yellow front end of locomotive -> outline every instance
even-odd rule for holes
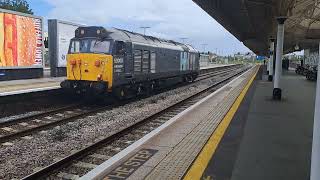
[[[103,82],[107,83],[108,90],[110,91],[112,87],[113,79],[113,57],[110,55],[103,54],[85,53],[79,53],[77,54],[68,54],[67,57],[67,80],[72,81],[78,81],[99,82]]]

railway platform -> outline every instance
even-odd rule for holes
[[[46,91],[50,90],[59,89],[60,87],[60,82],[61,82],[66,78],[64,77],[60,77],[56,78],[48,78],[30,79],[18,80],[4,81],[0,82],[0,97],[14,95],[29,93],[34,92]]]
[[[259,67],[254,67],[242,75],[236,78],[221,88],[182,112],[168,121],[157,129],[145,136],[87,174],[81,179],[180,179],[186,174],[189,168],[202,150],[205,145],[212,136],[219,142],[227,126],[231,120],[231,114],[236,110],[234,105],[238,105],[253,81]],[[217,143],[212,146],[217,146]]]
[[[28,93],[44,91],[59,89],[60,89],[60,83],[66,78],[64,77],[56,77],[58,78],[50,77],[46,77],[48,78],[31,79],[17,80],[5,81],[1,81],[0,84],[0,97],[15,95],[23,94]],[[210,71],[212,69],[217,69],[222,68],[226,66],[232,66],[232,64],[228,65],[216,64],[208,67],[204,67],[200,69],[204,72]]]
[[[267,81],[261,67],[258,72],[256,67],[247,72],[187,109],[141,139],[128,147],[81,178],[82,179],[212,179],[216,180],[225,179],[239,180],[258,179],[298,179],[309,179],[311,151],[313,118],[315,87],[315,83],[307,81],[303,76],[298,76],[292,71],[284,72],[283,81],[283,90],[284,97],[283,101],[272,101],[272,83]]]

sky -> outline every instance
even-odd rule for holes
[[[194,46],[200,51],[204,50],[226,55],[230,55],[240,51],[242,53],[250,51],[238,40],[191,0],[123,0],[121,1],[113,0],[27,0],[35,15],[43,16],[45,20],[50,19],[57,19],[87,25],[94,25],[108,27],[114,27],[136,32],[143,33],[142,26],[147,26],[152,28],[146,30],[146,34],[154,36],[182,42],[181,38],[188,38],[185,42]]]

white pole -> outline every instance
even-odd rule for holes
[[[310,180],[319,180],[320,178],[320,42],[319,44],[319,52],[318,71],[317,78],[316,97],[315,107],[314,118],[313,139],[312,148],[311,167],[311,171]]]
[[[269,69],[269,73],[268,80],[271,81],[273,80],[273,67],[274,51],[274,39],[272,39],[270,43],[270,54]]]
[[[282,59],[283,51],[284,33],[284,23],[286,19],[287,18],[279,17],[281,18],[277,18],[278,22],[277,42],[276,59],[275,73],[274,86],[273,95],[273,99],[280,100],[281,100],[282,92],[281,94],[280,80],[282,72]]]

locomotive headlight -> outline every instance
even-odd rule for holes
[[[102,80],[102,74],[99,74],[97,77],[98,82],[99,81]]]
[[[100,67],[101,63],[101,61],[100,60],[96,60],[95,62],[95,66],[98,67]]]
[[[76,66],[76,60],[70,60],[70,64],[74,66],[75,64]]]
[[[101,30],[97,30],[97,33],[98,35],[101,34]]]
[[[81,35],[84,35],[85,33],[85,31],[83,29],[80,31]]]

